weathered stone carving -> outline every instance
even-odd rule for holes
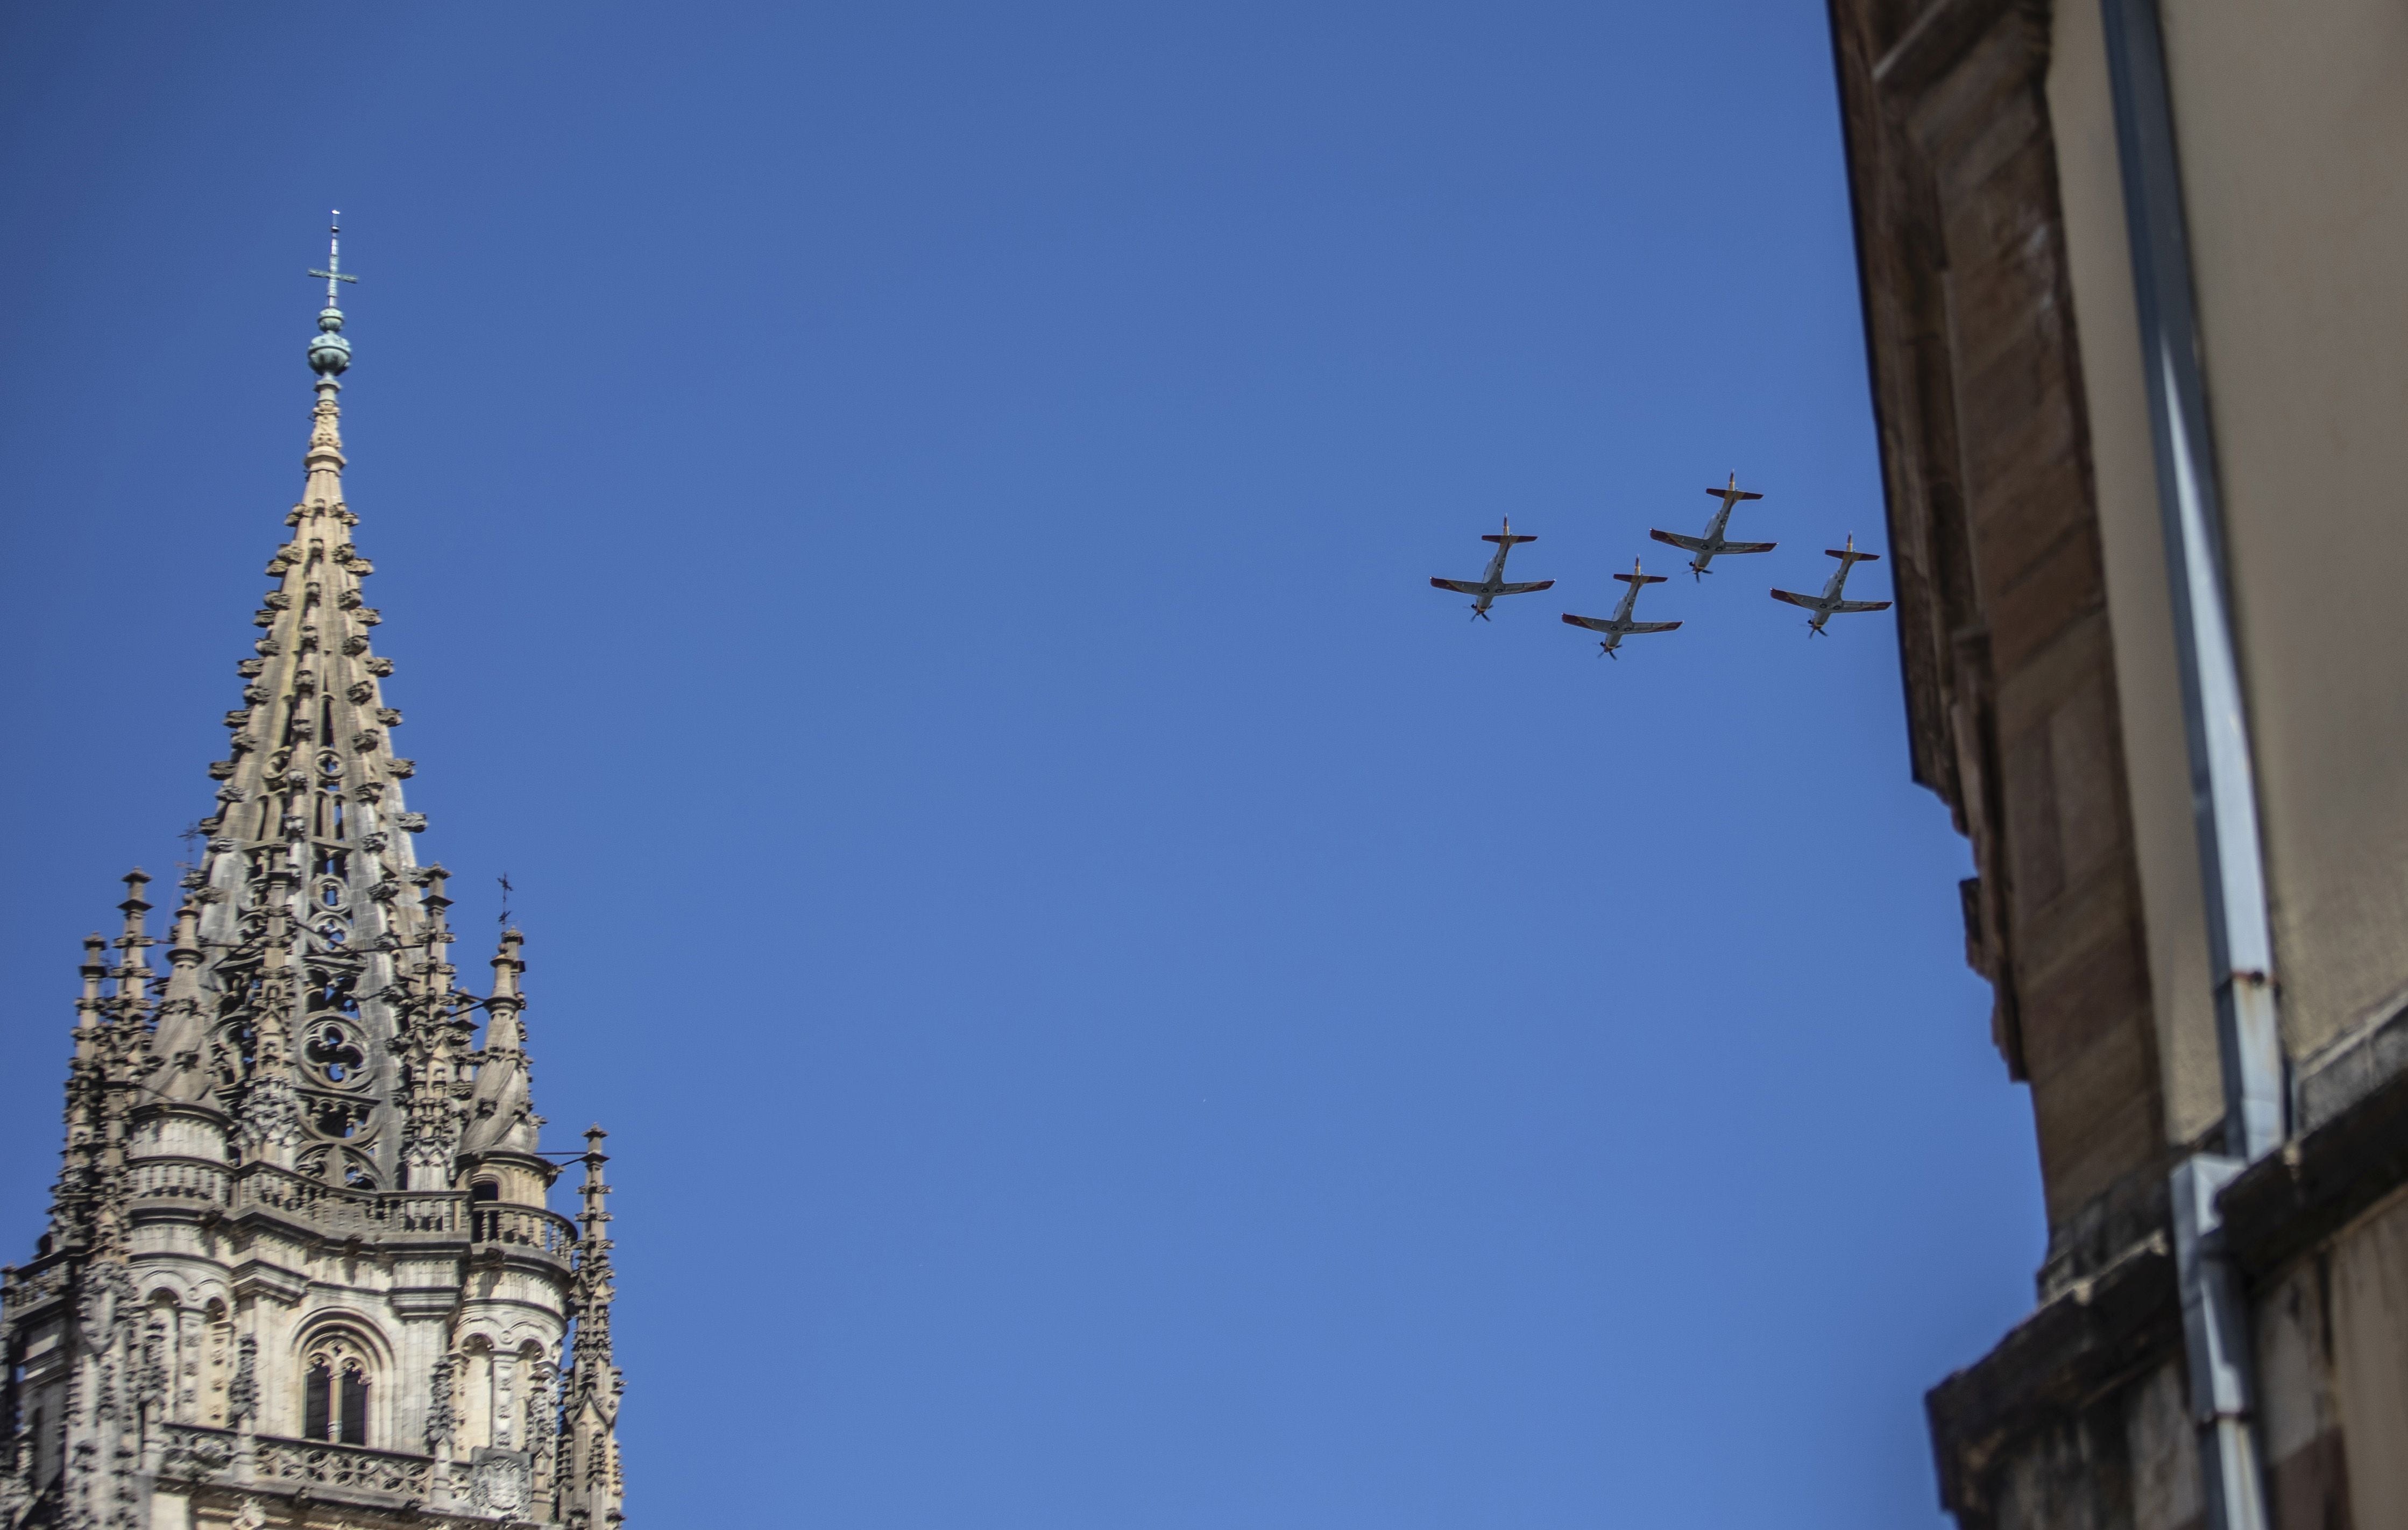
[[[257,1345],[254,1336],[246,1334],[239,1338],[236,1371],[227,1390],[227,1417],[238,1425],[255,1420],[257,1412]]]
[[[534,1498],[532,1463],[525,1452],[488,1449],[478,1451],[471,1466],[470,1504],[474,1511],[499,1519],[523,1518]]]
[[[455,1357],[447,1351],[434,1366],[429,1381],[429,1395],[423,1435],[425,1451],[430,1455],[437,1454],[452,1440],[456,1425],[454,1392]]]

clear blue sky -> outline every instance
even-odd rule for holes
[[[36,7],[0,12],[0,638],[7,642],[0,1242],[26,1257],[53,1172],[79,937],[108,920],[127,865],[168,875],[208,795],[265,557],[298,491],[324,209],[344,207],[352,315],[346,436],[427,853],[455,869],[462,927],[491,930],[497,872],[520,886],[538,1094],[557,1147],[595,1117],[613,1129],[631,1513],[644,1530],[767,1524],[901,1530],[1933,1526],[1920,1394],[2025,1311],[2042,1241],[2027,1105],[1988,1046],[1986,989],[1963,969],[1956,887],[1968,857],[1938,800],[1910,782],[1891,618],[1854,618],[1813,644],[1767,585],[1815,586],[1842,535],[1885,545],[1826,21],[1813,4],[1223,4]],[[1643,613],[1688,623],[1607,664],[1556,613],[1606,609],[1651,523],[1697,529],[1730,470],[1770,495],[1739,522],[1780,551],[1652,590]],[[1561,582],[1477,627],[1427,578],[1475,575],[1501,514],[1538,536],[1513,572]]]

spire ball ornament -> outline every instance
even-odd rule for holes
[[[322,333],[309,342],[308,352],[309,366],[322,377],[332,378],[347,370],[351,360],[351,342],[338,333],[344,318],[338,309],[329,307],[321,313],[319,322]]]
[[[308,275],[327,280],[326,305],[318,317],[320,334],[310,341],[308,353],[310,367],[322,379],[330,381],[349,367],[351,354],[351,342],[340,334],[345,319],[338,306],[338,282],[357,282],[358,277],[339,271],[339,209],[332,214],[329,264],[323,270],[312,269]]]

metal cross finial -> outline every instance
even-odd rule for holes
[[[497,879],[501,894],[501,906],[498,922],[506,927],[510,918],[509,898],[515,889],[505,872]]]
[[[325,279],[327,282],[327,307],[332,308],[338,307],[337,283],[341,282],[358,282],[358,276],[341,273],[339,267],[339,210],[336,209],[332,215],[333,222],[330,230],[330,253],[328,266],[322,270],[313,269],[308,273],[310,277]]]

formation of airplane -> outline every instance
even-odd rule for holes
[[[1729,540],[1725,534],[1733,509],[1742,502],[1764,498],[1762,493],[1740,489],[1734,472],[1724,486],[1706,490],[1720,502],[1700,536],[1691,536],[1651,528],[1651,538],[1692,554],[1686,567],[1699,583],[1715,557],[1773,551],[1777,543]],[[1878,560],[1878,554],[1856,550],[1850,534],[1842,549],[1826,551],[1841,564],[1818,596],[1772,588],[1771,598],[1809,610],[1809,636],[1829,636],[1825,626],[1833,615],[1875,612],[1888,608],[1892,602],[1844,599],[1844,583],[1855,564]],[[1666,581],[1663,575],[1646,575],[1637,558],[1630,572],[1611,576],[1627,586],[1612,617],[1599,618],[1562,613],[1563,622],[1600,635],[1599,652],[1614,659],[1625,636],[1677,631],[1682,622],[1639,622],[1632,613],[1643,586]],[[1508,582],[1503,575],[1512,547],[1538,539],[1533,536],[1512,534],[1509,518],[1499,532],[1482,537],[1497,547],[1482,578],[1476,581],[1432,578],[1431,586],[1472,596],[1472,618],[1489,621],[1492,604],[1501,596],[1545,591],[1555,581]]]
[[[1771,590],[1772,597],[1813,612],[1807,626],[1812,636],[1828,636],[1824,626],[1831,615],[1873,612],[1888,608],[1890,601],[1848,601],[1842,596],[1850,569],[1858,562],[1878,561],[1878,554],[1854,550],[1852,534],[1842,550],[1826,550],[1826,555],[1841,561],[1819,597],[1776,589]]]
[[[1431,586],[1475,596],[1471,609],[1475,620],[1492,620],[1488,614],[1490,606],[1498,596],[1541,592],[1552,587],[1554,579],[1522,583],[1505,583],[1503,574],[1509,553],[1513,546],[1537,540],[1536,536],[1518,536],[1511,532],[1510,517],[1503,521],[1501,533],[1484,535],[1482,539],[1498,546],[1480,582],[1432,578]]]

